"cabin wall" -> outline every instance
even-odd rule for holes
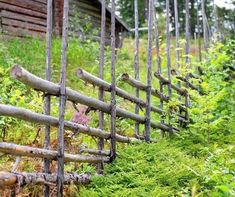
[[[0,32],[5,33],[9,35],[21,37],[30,36],[35,36],[44,37],[46,33],[47,17],[47,0],[0,0]],[[98,41],[100,40],[101,24],[101,4],[95,1],[85,0],[70,0],[69,23],[69,29],[70,35],[77,36],[82,40],[89,39]],[[63,13],[63,6],[64,0],[53,0],[53,30],[55,35],[62,35]],[[111,19],[110,13],[106,12],[106,30],[105,35],[106,45],[110,45],[111,25]],[[116,46],[120,48],[122,41],[119,36],[119,32],[123,32],[123,27],[118,23],[116,23]]]
[[[16,36],[20,36],[20,37],[29,35],[30,36],[44,36],[46,32],[46,24],[47,4],[47,0],[0,0],[0,26],[1,32],[6,33],[9,35]]]

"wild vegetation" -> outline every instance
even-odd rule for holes
[[[87,187],[78,188],[74,186],[67,188],[66,193],[71,196],[183,196],[235,196],[235,163],[234,159],[235,153],[235,108],[234,102],[235,88],[234,80],[235,56],[234,52],[235,42],[231,41],[226,43],[215,43],[211,48],[202,63],[197,63],[193,59],[192,70],[199,66],[203,69],[200,86],[205,94],[200,95],[194,91],[190,91],[191,97],[191,104],[190,113],[191,121],[189,128],[180,131],[179,135],[172,138],[161,139],[159,135],[153,133],[153,137],[157,138],[159,142],[152,144],[135,144],[123,147],[119,147],[118,158],[114,163],[105,167],[105,176],[94,176],[91,184]],[[44,42],[36,39],[9,39],[1,42],[0,51],[1,103],[14,105],[31,109],[37,112],[42,112],[43,108],[42,95],[28,89],[23,85],[11,79],[9,75],[9,69],[15,64],[20,64],[37,75],[44,77],[45,55],[44,57],[45,46]],[[98,44],[89,41],[82,43],[74,39],[69,41],[68,60],[68,78],[67,82],[70,87],[96,97],[98,92],[91,86],[85,85],[75,77],[76,68],[81,67],[88,71],[97,75],[98,71],[98,64],[99,48]],[[21,144],[42,147],[43,143],[43,127],[36,124],[30,124],[11,118],[0,117],[1,137],[3,141],[9,141]],[[125,40],[125,46],[118,52],[117,77],[126,72],[132,73],[133,59],[132,53],[133,49],[132,40]],[[73,139],[67,139],[66,149],[76,152],[78,147],[82,144],[89,147],[97,147],[93,139],[80,135]],[[60,63],[60,41],[56,39],[53,42],[53,81],[58,82]],[[41,171],[43,162],[39,159],[27,159],[23,158],[19,167],[20,170],[29,171]],[[140,60],[142,81],[146,80],[145,71],[146,60],[145,47],[147,42],[141,39]],[[95,173],[94,166],[66,164],[66,170],[76,172],[88,172]],[[133,125],[131,121],[120,120],[117,126],[119,133],[133,134]],[[1,155],[0,170],[11,170],[15,157]],[[24,193],[36,197],[42,190],[37,187],[30,187],[25,188]],[[109,53],[106,52],[105,80],[110,81],[109,70]],[[95,111],[89,114],[92,120],[90,124],[96,127],[99,121]],[[74,111],[69,102],[67,108],[66,119],[72,119]],[[133,106],[122,100],[118,100],[118,104],[133,111]],[[53,116],[58,116],[58,108],[56,100],[52,101]],[[52,148],[56,148],[56,129],[52,130]],[[125,84],[118,82],[119,87],[128,88]],[[129,87],[127,91],[134,92]],[[107,116],[104,121],[110,121]],[[52,165],[53,172],[56,165]],[[166,62],[163,58],[163,67]],[[176,105],[173,101],[170,105]],[[10,193],[2,193],[7,196]],[[162,57],[164,53],[162,49]]]

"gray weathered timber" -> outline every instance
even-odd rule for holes
[[[82,69],[78,69],[77,72],[77,77],[95,86],[102,87],[103,90],[111,92],[111,84],[89,73]],[[146,107],[146,102],[137,97],[131,95],[127,92],[123,90],[120,88],[116,87],[116,95],[117,95],[125,99],[135,103],[136,104],[140,107]],[[164,112],[158,108],[154,106],[151,106],[151,111],[162,114]],[[154,91],[153,89],[152,91]]]
[[[137,80],[139,80],[139,21],[138,4],[138,0],[134,0],[135,18],[135,43],[134,65],[134,73],[135,77],[133,77]],[[135,135],[138,136],[139,134],[139,123],[135,123]],[[135,114],[139,115],[139,107],[136,103],[135,108]],[[135,95],[138,99],[139,97],[139,89],[137,88],[135,88]]]
[[[53,0],[48,0],[47,3],[47,24],[46,43],[46,80],[51,81],[51,77],[52,73],[51,68],[51,54],[52,36],[52,14],[53,10],[52,8]],[[45,125],[45,131],[44,148],[46,149],[50,149],[50,127],[49,125]],[[51,102],[50,95],[46,95],[45,98],[45,113],[46,115],[50,115],[51,107]],[[50,161],[46,159],[44,162],[44,172],[46,173],[50,173]],[[46,185],[44,188],[44,197],[50,196],[49,195],[50,190],[49,186]]]
[[[28,86],[35,89],[52,95],[59,96],[60,92],[60,87],[59,85],[52,82],[47,81],[38,77],[27,71],[21,67],[16,65],[12,69],[11,74],[13,78],[15,78],[23,83]],[[66,88],[66,95],[67,97],[71,102],[78,103],[100,110],[106,113],[110,114],[110,105],[97,99],[91,98],[69,88]],[[142,124],[146,123],[145,122],[145,118],[141,116],[137,115],[133,113],[117,107],[117,116],[125,118],[128,118],[132,120],[137,121]],[[168,127],[162,124],[157,124],[151,121],[151,126],[154,128],[162,129],[167,131]]]
[[[61,68],[60,85],[59,106],[59,118],[58,139],[58,150],[57,171],[57,195],[58,197],[62,197],[63,196],[63,192],[64,172],[64,118],[66,102],[66,77],[67,57],[68,36],[68,26],[69,20],[68,22],[69,4],[69,0],[64,0],[63,5],[64,3],[63,13],[62,44]]]
[[[80,150],[79,151],[80,154],[85,153],[96,155],[105,156],[110,156],[110,151],[100,150],[90,149],[84,148]]]
[[[106,22],[106,0],[102,0],[101,11],[101,30],[100,49],[100,54],[99,71],[99,75],[100,79],[102,79],[104,78],[104,74],[105,48],[105,36],[106,26],[105,28]],[[102,131],[104,128],[104,113],[101,111],[99,111],[99,127]],[[99,91],[98,96],[100,101],[104,101],[104,92],[103,87],[99,87]],[[104,164],[102,161],[101,163],[99,163],[97,167],[97,171],[99,174],[103,174]],[[101,152],[104,148],[104,141],[101,137],[98,142],[98,148]]]
[[[12,143],[0,142],[0,152],[4,153],[9,154],[20,156],[35,157],[42,158],[46,158],[50,160],[57,160],[59,155],[57,151],[50,150],[38,148],[35,148],[28,146],[17,145]],[[77,155],[73,154],[69,154],[65,153],[64,156],[64,162],[80,162],[97,163],[101,161],[102,159],[102,157],[86,156]],[[105,161],[108,162],[109,160],[109,158],[107,157],[103,157],[104,162]]]
[[[116,75],[115,77],[116,72],[115,61],[116,61],[115,42],[116,37],[115,34],[115,18],[116,4],[115,0],[112,0],[111,19],[111,117],[110,128],[111,132],[110,149],[110,161],[112,162],[116,157],[116,113]]]
[[[186,0],[185,3],[185,12],[186,10],[185,17],[185,22],[186,20],[185,27],[185,35],[186,41],[185,48],[185,52],[186,58],[185,56],[186,60],[185,58],[187,69],[189,65],[188,65],[190,62],[190,56],[189,58],[190,50],[190,27],[189,20],[190,20],[189,16],[190,18],[189,13],[189,0]]]
[[[121,80],[127,83],[133,87],[138,88],[138,89],[143,91],[147,91],[147,86],[143,83],[140,81],[133,79],[129,74],[125,73],[124,73],[121,78]],[[153,88],[151,88],[151,94],[156,97],[161,99],[167,102],[169,101],[169,97],[165,96],[162,92]]]
[[[155,71],[154,76],[160,80],[160,82],[161,80],[163,84],[169,84],[170,82],[172,89],[174,89],[176,91],[181,95],[185,95],[187,92],[187,90],[186,89],[180,88],[173,84],[167,79],[166,79],[161,75],[158,73],[156,72]]]
[[[204,46],[204,50],[207,51],[209,47],[209,40],[208,35],[207,22],[205,8],[205,0],[201,0],[201,10],[202,14],[203,30]]]
[[[153,20],[153,0],[149,0],[149,5],[148,24],[148,53],[147,72],[147,82],[146,101],[146,111],[145,118],[146,116],[145,131],[145,138],[146,142],[149,142],[150,140],[150,136],[151,128],[150,124],[151,120],[151,98],[152,80],[152,38]]]
[[[174,14],[175,22],[175,28],[176,44],[176,61],[177,69],[181,68],[180,67],[179,60],[180,62],[180,52],[179,50],[180,46],[179,41],[180,37],[179,28],[179,23],[178,8],[178,0],[174,0],[174,12],[175,16]],[[180,83],[178,83],[179,88],[180,87]]]
[[[30,122],[34,122],[36,123],[48,125],[56,127],[58,127],[60,121],[56,118],[51,116],[40,114],[21,108],[17,108],[17,107],[0,104],[0,116],[7,116],[16,118]],[[93,136],[102,138],[106,139],[110,139],[110,133],[104,131],[100,129],[94,128],[87,126],[68,121],[65,121],[65,128],[74,132],[75,134],[80,133],[86,134],[90,136]],[[118,135],[117,133],[116,138],[118,142],[127,143],[132,142],[137,140],[134,138]]]
[[[171,97],[172,92],[171,87],[172,89],[171,84],[172,86],[171,81],[171,56],[170,47],[171,43],[170,26],[170,9],[169,0],[166,0],[166,44],[167,60],[167,67],[168,79],[170,83],[166,84],[168,85],[168,96]]]
[[[37,184],[54,185],[56,182],[57,178],[57,174],[53,173],[54,174],[42,173],[38,173],[20,172],[0,172],[0,187],[2,188],[6,187],[19,186],[23,186],[26,184],[33,184],[33,185]],[[68,185],[72,184],[79,185],[89,184],[91,179],[91,175],[89,174],[85,174],[65,173],[64,176],[64,184]]]

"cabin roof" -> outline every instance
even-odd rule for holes
[[[116,21],[117,21],[119,25],[123,26],[126,31],[129,32],[130,30],[130,29],[126,23],[119,17],[116,15],[115,14]],[[94,3],[99,5],[100,10],[102,5],[102,0],[93,0]],[[106,4],[106,12],[111,18],[111,10]]]

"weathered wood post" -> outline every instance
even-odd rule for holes
[[[201,45],[201,26],[200,22],[199,9],[200,3],[199,5],[199,0],[197,0],[197,26],[198,40],[198,48],[199,62],[203,61],[202,60]]]
[[[168,86],[168,95],[170,99],[172,95],[171,80],[171,53],[170,49],[171,41],[170,24],[170,9],[169,0],[166,0],[166,43],[167,59],[167,65],[168,81],[169,81]],[[170,131],[169,129],[170,135],[172,132],[172,125],[170,124],[171,122],[171,109],[169,112],[169,123]]]
[[[100,49],[100,53],[99,72],[99,78],[104,79],[104,66],[105,40],[105,33],[106,15],[106,0],[102,0],[102,5],[101,28],[101,32]],[[104,113],[101,111],[99,111],[99,127],[102,131],[104,128]],[[104,101],[104,91],[102,87],[99,87],[99,99],[100,101]],[[104,148],[104,139],[100,138],[98,144],[98,149],[102,151]],[[97,169],[99,174],[103,174],[104,162],[102,162],[98,164],[98,168]]]
[[[139,24],[138,7],[138,0],[134,0],[135,14],[135,46],[134,63],[134,71],[135,79],[138,80],[139,80]],[[136,137],[139,136],[139,123],[136,122],[135,125],[135,133]],[[139,105],[136,104],[135,107],[135,114],[139,115]],[[135,88],[135,95],[138,99],[139,97],[139,89],[137,88]]]
[[[190,60],[189,53],[190,55],[190,26],[189,22],[190,18],[189,13],[189,0],[185,0],[185,13],[186,11],[185,18],[185,23],[186,21],[185,28],[185,37],[186,39],[185,52],[186,60],[185,58],[186,62],[186,70],[189,66]]]
[[[66,77],[67,57],[68,36],[68,20],[69,4],[69,0],[64,0],[63,17],[63,22],[62,43],[62,47],[61,66],[60,87],[59,111],[59,119],[58,140],[58,154],[57,179],[57,195],[58,197],[63,196],[64,175],[64,125],[64,118],[66,103]]]
[[[179,60],[180,62],[180,55],[179,46],[180,48],[179,39],[179,35],[180,37],[179,30],[179,21],[178,17],[179,19],[178,14],[178,1],[176,0],[174,0],[174,12],[175,16],[174,14],[175,22],[175,29],[176,45],[176,61],[177,69],[181,68],[180,67]],[[178,86],[180,87],[180,82],[178,82]]]
[[[116,157],[116,78],[115,73],[116,75],[115,68],[116,55],[115,50],[116,46],[115,45],[115,25],[116,17],[115,13],[116,7],[115,0],[112,0],[111,20],[111,128],[110,153],[110,161],[112,162]]]
[[[167,65],[168,79],[170,83],[168,85],[168,95],[170,98],[172,93],[171,86],[171,53],[170,48],[171,42],[170,25],[170,13],[169,0],[166,0],[166,45],[167,49],[166,47],[167,57]]]
[[[47,3],[47,24],[46,43],[46,80],[51,81],[52,70],[51,69],[51,55],[52,35],[52,16],[53,10],[52,3],[53,5],[53,0],[48,0]],[[45,125],[45,131],[44,148],[46,149],[50,149],[50,127],[49,125]],[[45,95],[45,102],[44,106],[45,110],[45,115],[50,115],[51,109],[51,99],[49,95]],[[48,159],[44,159],[44,173],[50,173],[50,162]],[[48,185],[45,185],[44,190],[44,196],[47,197],[48,197],[50,193],[50,189]]]
[[[189,22],[190,18],[189,13],[189,0],[185,0],[185,13],[186,11],[185,18],[186,23],[185,26],[185,36],[186,40],[185,51],[186,60],[185,58],[186,66],[186,79],[188,82],[188,75],[187,73],[189,69],[190,59],[189,54],[190,56],[190,26]],[[189,102],[189,97],[188,92],[185,96],[185,102],[186,112],[185,117],[187,121],[189,119],[188,110],[189,104],[190,100]],[[188,87],[187,81],[186,83],[186,87]]]
[[[160,47],[159,35],[158,24],[158,20],[156,15],[156,11],[154,8],[153,13],[154,21],[155,37],[155,41],[157,56],[157,66],[156,70],[159,75],[161,75],[161,64]],[[161,94],[163,95],[163,84],[160,79],[159,82],[159,89]],[[164,100],[165,99],[160,98],[160,109],[163,110]],[[164,119],[162,114],[161,117],[162,115],[161,119],[161,123],[164,123]]]
[[[205,8],[205,0],[201,0],[201,8],[202,14],[203,30],[204,46],[204,50],[207,51],[208,51],[209,45],[208,31],[207,26],[207,22]]]
[[[148,24],[148,54],[147,73],[147,84],[146,103],[146,114],[145,133],[145,139],[148,143],[150,140],[150,135],[151,125],[150,127],[151,117],[150,113],[151,111],[151,97],[152,79],[152,38],[153,20],[153,10],[154,6],[153,4],[153,0],[149,0],[149,5]]]

